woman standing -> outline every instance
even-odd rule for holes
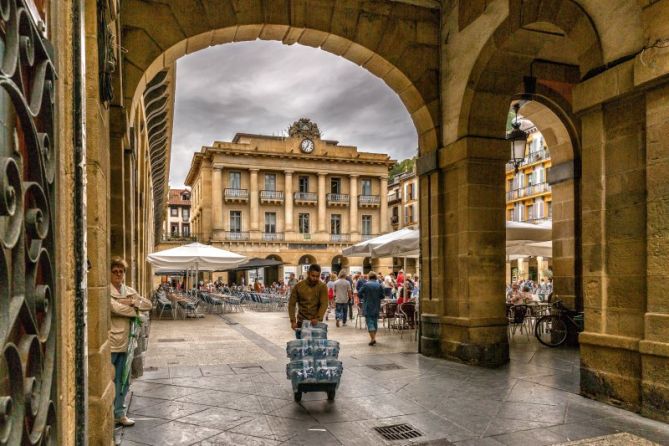
[[[151,311],[152,305],[150,301],[142,297],[133,289],[123,284],[124,276],[128,265],[121,257],[113,257],[111,263],[111,278],[109,287],[111,311],[111,325],[109,333],[109,338],[111,349],[111,361],[114,368],[115,397],[114,404],[114,412],[115,422],[124,426],[131,426],[135,424],[134,420],[127,417],[123,408],[128,386],[123,384],[123,374],[127,359],[131,324],[140,311]]]
[[[372,271],[367,274],[369,279],[359,291],[360,298],[363,302],[363,308],[366,319],[366,323],[370,337],[369,345],[372,346],[376,344],[376,333],[378,330],[378,320],[380,313],[381,302],[384,298],[384,291],[382,285],[378,282],[376,273]]]

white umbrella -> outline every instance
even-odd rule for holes
[[[535,224],[511,221],[506,221],[506,241],[526,240],[538,242],[539,241],[548,241],[552,239],[552,226],[551,222],[543,222],[539,224]]]
[[[168,270],[195,268],[208,271],[217,270],[221,270],[234,267],[242,263],[247,259],[245,256],[208,245],[201,244],[197,242],[149,254],[147,257],[148,262],[158,269]]]
[[[553,256],[552,251],[552,241],[537,242],[533,241],[517,241],[517,243],[511,242],[507,242],[506,255],[510,257],[515,257],[515,258],[531,256],[549,258]]]
[[[365,257],[373,255],[372,250],[375,247],[385,243],[410,232],[419,232],[405,227],[404,229],[379,236],[356,244],[343,250],[342,253],[344,256]]]
[[[409,229],[405,231],[403,230],[397,231],[390,234],[395,236],[383,242],[372,247],[371,252],[371,257],[418,257],[420,240],[419,234],[418,230]]]

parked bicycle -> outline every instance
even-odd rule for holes
[[[583,313],[567,309],[560,301],[556,301],[551,306],[551,314],[543,316],[536,322],[535,329],[535,335],[541,344],[550,347],[558,347],[566,342],[570,330],[578,332],[583,331]]]

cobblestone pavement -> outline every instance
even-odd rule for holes
[[[344,372],[335,402],[329,402],[323,393],[305,394],[301,404],[294,403],[290,383],[285,376],[285,342],[292,337],[285,313],[259,313],[248,312],[223,316],[211,315],[197,320],[153,322],[145,375],[133,383],[129,414],[138,424],[119,433],[123,445],[300,445],[304,444],[329,445],[431,444],[438,445],[541,445],[558,444],[592,438],[586,445],[654,444],[669,445],[669,425],[578,396],[579,363],[577,349],[546,349],[522,336],[517,336],[512,343],[510,364],[498,369],[485,369],[424,357],[416,353],[412,334],[402,336],[381,331],[378,346],[369,348],[365,331],[350,326],[336,329],[331,320],[329,338],[341,341]],[[408,423],[421,435],[411,440],[385,441],[374,427]],[[627,437],[609,435],[627,432]]]

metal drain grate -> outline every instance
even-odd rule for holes
[[[382,426],[373,428],[383,437],[388,440],[403,440],[416,438],[422,436],[422,434],[412,426],[409,424],[396,424],[398,425]]]
[[[158,339],[157,342],[185,342],[185,339],[183,338],[161,338],[163,339]]]
[[[367,367],[371,368],[378,371],[385,371],[396,370],[405,369],[405,367],[399,365],[394,363],[390,363],[386,364],[377,364],[367,365]]]

